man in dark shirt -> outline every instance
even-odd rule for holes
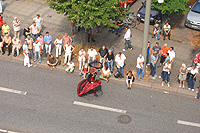
[[[57,65],[58,61],[53,55],[54,54],[50,54],[48,60],[47,61],[47,65],[51,66],[51,70],[54,70],[52,69],[56,70],[56,67],[55,66]]]
[[[161,52],[161,47],[160,47],[158,42],[156,42],[156,45],[152,48],[152,52],[153,54],[155,50],[157,52],[156,57],[157,58],[159,58],[159,56]]]
[[[107,55],[106,58],[107,63],[109,70],[110,68],[111,73],[113,73],[113,66],[114,54],[113,55],[112,50],[109,50]]]
[[[105,46],[104,44],[102,47],[103,48],[100,48],[98,52],[100,57],[100,61],[103,65],[104,67],[106,59],[106,58],[108,51],[106,47]]]
[[[118,35],[119,38],[121,35],[121,30],[123,26],[124,23],[122,23],[124,22],[119,20],[115,23],[120,27],[116,29],[116,34],[114,35]]]

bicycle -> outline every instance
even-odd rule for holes
[[[134,13],[129,13],[128,15],[129,17],[123,20],[124,26],[128,26],[130,28],[134,28],[135,26],[140,24],[140,20],[136,15],[135,17]]]

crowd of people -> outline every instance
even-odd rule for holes
[[[41,33],[44,20],[37,14],[33,21],[32,25],[26,24],[23,33],[24,38],[23,43],[20,39],[20,30],[21,21],[16,17],[14,17],[13,22],[14,36],[12,39],[10,35],[11,32],[9,27],[6,22],[3,23],[2,28],[2,35],[0,38],[0,44],[3,56],[5,53],[5,48],[8,49],[8,57],[11,53],[13,57],[14,56],[19,56],[19,54],[24,54],[24,66],[32,67],[31,60],[35,62],[38,60],[40,64],[42,61],[42,56],[47,57],[47,64],[50,66],[51,70],[56,70],[56,66],[59,65],[67,66],[65,71],[71,73],[75,70],[75,65],[72,61],[72,53],[76,48],[72,45],[73,39],[66,32],[63,36],[58,35],[54,42],[48,30],[44,36]],[[116,65],[117,71],[119,75],[116,77],[124,78],[124,66],[126,58],[125,54],[121,52],[115,55],[111,49],[107,49],[104,44],[98,51],[91,46],[86,52],[82,47],[78,52],[78,58],[80,75],[85,79],[88,77],[90,70],[89,62],[97,61],[97,56],[99,56],[99,62],[103,64],[103,67],[99,78],[108,82],[110,77],[114,70],[114,64]],[[170,86],[170,79],[171,71],[175,57],[174,47],[170,47],[166,44],[161,48],[158,41],[151,49],[151,44],[152,43],[148,42],[147,49],[147,53],[146,62],[142,54],[138,55],[136,68],[137,72],[136,78],[139,80],[144,78],[144,61],[149,66],[151,70],[150,75],[152,79],[156,79],[156,69],[159,68],[163,69],[159,77],[163,79],[162,80],[161,86],[165,86],[165,82],[169,88]],[[197,66],[199,65],[200,59],[200,51],[194,59],[192,67],[187,68],[185,64],[181,65],[179,77],[180,83],[179,87],[185,88],[185,81],[188,76],[188,89],[194,91],[194,86],[196,79],[197,74],[199,74]],[[133,47],[130,42],[131,36],[131,30],[126,26],[126,32],[124,37],[125,41],[125,48],[122,50],[125,51],[129,48],[133,51]],[[135,78],[132,71],[128,71],[125,77],[127,89],[131,89],[132,83],[134,82]],[[166,35],[170,41],[171,27],[167,22],[164,28],[164,41]],[[156,23],[152,38],[156,36],[159,41],[160,35],[161,30]],[[121,32],[121,26],[123,22],[116,22],[120,26],[115,35],[119,35]],[[54,44],[56,51],[55,58],[52,52],[52,45]],[[62,48],[64,51],[64,62],[61,61]],[[100,33],[100,27],[96,26],[97,29]]]

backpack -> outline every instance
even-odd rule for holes
[[[114,75],[115,78],[119,78],[121,75],[121,74],[118,70]]]

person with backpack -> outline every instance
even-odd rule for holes
[[[135,79],[132,73],[132,71],[129,71],[126,75],[126,81],[127,89],[131,90],[132,83],[133,83]]]

